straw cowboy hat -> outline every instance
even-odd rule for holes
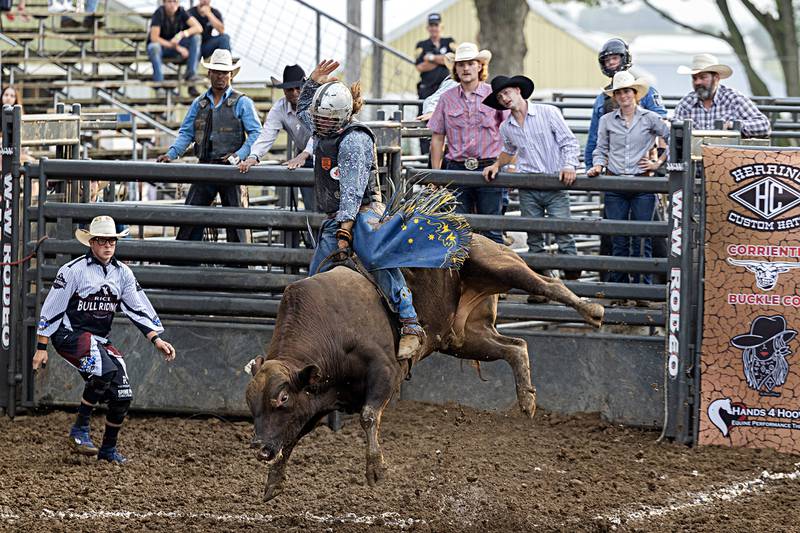
[[[492,93],[483,100],[483,104],[498,110],[505,110],[506,108],[500,104],[497,98],[498,94],[504,89],[510,87],[519,87],[522,98],[527,100],[533,92],[534,88],[534,83],[530,78],[521,75],[510,77],[500,75],[491,80]]]
[[[682,65],[678,67],[677,74],[687,75],[685,74],[694,75],[703,72],[710,72],[719,74],[721,80],[728,78],[732,75],[732,67],[719,63],[717,57],[711,54],[698,54],[693,57],[691,66]]]
[[[604,93],[612,98],[614,91],[621,89],[628,88],[634,89],[636,92],[638,97],[641,98],[645,96],[649,90],[649,83],[642,78],[636,78],[628,71],[615,72],[610,89],[604,89]]]
[[[88,230],[84,229],[80,229],[76,230],[75,235],[76,239],[85,246],[90,246],[90,240],[95,237],[114,238],[121,238],[129,235],[129,229],[126,229],[119,233],[116,232],[116,224],[112,217],[108,216],[96,216],[91,222]]]
[[[489,50],[478,50],[477,44],[465,42],[458,45],[456,49],[455,53],[447,53],[445,56],[445,61],[450,69],[456,62],[476,60],[484,64],[488,64],[491,60],[492,54]]]
[[[240,68],[240,61],[237,61],[234,65],[232,56],[229,50],[218,48],[212,54],[208,62],[202,61],[202,65],[208,70],[212,70],[228,72],[232,72],[233,77],[237,74]]]

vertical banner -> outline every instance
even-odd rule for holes
[[[704,325],[701,360],[701,389],[699,443],[734,446],[767,447],[800,454],[800,271],[800,150],[749,149],[707,146],[702,149],[705,168],[706,200]]]
[[[8,390],[8,372],[13,366],[11,362],[14,355],[12,351],[12,304],[13,284],[12,268],[10,264],[13,259],[13,189],[12,168],[14,155],[13,136],[13,109],[9,106],[3,106],[2,113],[0,119],[2,126],[2,146],[0,146],[2,183],[2,200],[0,200],[0,222],[2,226],[0,233],[0,260],[3,264],[0,268],[2,280],[2,308],[0,312],[0,368],[3,384],[0,388],[0,406],[9,407]]]

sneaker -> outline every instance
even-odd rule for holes
[[[100,18],[93,15],[89,15],[84,18],[82,22],[82,26],[87,29],[91,29],[94,28],[95,20],[97,20],[97,28],[100,29],[104,27],[105,25],[104,21]]]
[[[126,464],[128,461],[126,457],[125,457],[117,451],[116,447],[108,449],[100,449],[97,456],[98,460],[104,460],[116,464]]]
[[[82,27],[82,23],[72,18],[68,17],[62,17],[60,24],[61,29],[69,29],[80,28]]]
[[[98,453],[98,449],[91,440],[88,426],[72,426],[69,435],[70,444],[74,451],[83,455],[94,455]]]

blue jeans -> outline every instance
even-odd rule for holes
[[[213,36],[202,42],[201,47],[201,57],[205,58],[209,58],[215,49],[225,49],[231,51],[230,38],[229,34],[220,34],[222,35]]]
[[[164,80],[162,68],[163,59],[171,57],[179,57],[178,52],[174,49],[163,49],[161,45],[151,41],[147,46],[147,53],[153,68],[153,81],[159,82]],[[201,40],[200,35],[193,35],[189,37],[182,39],[179,44],[188,49],[189,55],[186,61],[186,79],[190,78],[196,75],[197,68],[200,57],[200,44]]]
[[[616,220],[651,221],[654,213],[656,197],[654,193],[627,193],[605,192],[605,211],[607,219]],[[620,257],[643,257],[648,258],[652,257],[652,240],[648,237],[642,237],[614,236],[612,240],[612,255]],[[622,283],[637,283],[652,284],[652,276],[636,273],[631,274],[616,272],[610,272],[608,281]]]
[[[475,214],[502,215],[503,194],[505,189],[497,187],[453,187],[453,191],[459,203],[456,208],[456,212],[466,214]],[[482,232],[485,236],[498,243],[503,244],[502,232],[491,230],[490,231]],[[453,161],[446,160],[445,170],[466,170],[464,164]],[[481,165],[474,171],[479,172],[484,167],[489,165]]]
[[[416,321],[417,314],[413,305],[413,300],[411,292],[406,283],[400,268],[374,270],[370,272],[388,298],[394,311],[398,313],[400,319],[412,320]],[[333,219],[326,219],[320,228],[317,239],[317,246],[309,267],[309,276],[316,274],[318,269],[323,272],[332,268],[330,261],[320,267],[321,262],[338,248],[338,242],[335,236],[339,223]]]
[[[567,191],[544,191],[520,189],[519,193],[521,213],[523,217],[541,218],[546,216],[556,218],[570,218],[570,203]],[[556,234],[555,239],[558,246],[558,254],[577,255],[575,242],[571,234]],[[530,253],[543,253],[545,244],[543,233],[527,232],[527,242]]]
[[[84,12],[87,13],[92,14],[90,13],[95,13],[99,2],[99,0],[86,0],[84,6]]]

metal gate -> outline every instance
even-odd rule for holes
[[[302,276],[294,272],[307,265],[313,251],[292,245],[293,240],[277,239],[267,244],[208,243],[136,238],[136,227],[174,227],[182,224],[226,226],[281,232],[300,231],[323,220],[320,214],[272,209],[168,206],[123,202],[89,204],[80,202],[80,184],[97,179],[119,182],[151,181],[184,183],[217,182],[278,186],[307,186],[313,183],[312,171],[260,166],[243,175],[234,168],[217,166],[47,159],[24,168],[22,188],[4,157],[4,178],[8,172],[11,197],[9,211],[20,247],[9,252],[13,261],[32,253],[40,237],[49,236],[37,250],[33,263],[9,268],[13,296],[9,308],[10,348],[0,353],[0,364],[8,377],[2,388],[2,404],[13,415],[16,406],[74,404],[76,377],[53,363],[46,378],[33,376],[29,368],[39,308],[59,265],[85,251],[72,237],[75,226],[103,213],[134,227],[133,238],[121,242],[116,255],[129,263],[176,340],[196,351],[187,361],[190,370],[171,370],[160,385],[142,383],[137,407],[156,410],[238,412],[245,410],[241,393],[247,380],[239,365],[269,338],[283,287]],[[520,254],[532,268],[563,268],[601,271],[612,270],[670,274],[670,284],[653,286],[571,282],[567,285],[581,296],[664,300],[670,295],[667,309],[607,308],[607,323],[666,327],[667,338],[586,332],[556,333],[522,331],[520,335],[534,345],[530,352],[554,389],[541,397],[542,407],[565,411],[602,410],[610,419],[638,425],[663,426],[668,436],[687,443],[693,438],[696,385],[693,356],[697,332],[696,299],[699,294],[698,218],[693,216],[695,192],[688,123],[673,126],[670,178],[605,177],[592,179],[579,178],[573,188],[594,191],[632,190],[669,194],[673,204],[670,222],[637,222],[590,219],[560,220],[468,215],[473,228],[528,229],[549,232],[670,237],[672,252],[667,259]],[[403,389],[404,398],[502,404],[511,378],[501,367],[487,367],[494,384],[477,393],[482,384],[467,373],[439,381],[452,363],[444,357],[431,357],[416,372],[426,375]],[[422,173],[399,168],[401,122],[395,122],[379,135],[384,149],[380,167],[386,181],[401,187],[418,182],[469,185],[482,178],[474,173],[438,171]],[[560,305],[500,304],[498,318],[521,321],[580,322],[576,312]],[[118,322],[133,375],[161,372],[149,346]],[[497,178],[495,185],[550,190],[563,187],[556,176],[521,174]],[[234,332],[222,339],[223,348],[212,353],[198,339],[210,328]],[[59,180],[67,184],[69,202],[55,201],[47,196],[47,180]],[[207,267],[164,266],[188,258]],[[588,369],[580,379],[573,374],[578,361]],[[35,203],[31,195],[33,181],[40,183]],[[535,355],[537,345],[548,346],[548,354]],[[574,397],[558,396],[560,390],[570,390]],[[9,138],[3,146],[20,146]],[[229,267],[234,264],[251,265],[246,269]],[[12,209],[22,198],[21,211]]]

